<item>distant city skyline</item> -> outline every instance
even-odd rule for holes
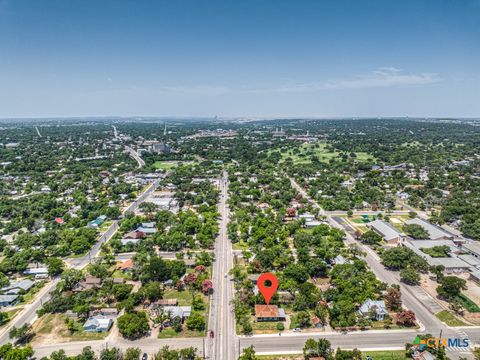
[[[480,0],[330,1],[294,0],[236,1],[120,1],[0,0],[0,118],[21,117],[145,116],[202,117],[316,117],[480,117]]]

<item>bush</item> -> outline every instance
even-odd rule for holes
[[[276,327],[278,331],[283,331],[285,328],[283,323],[277,323]]]

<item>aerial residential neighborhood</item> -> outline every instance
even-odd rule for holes
[[[480,360],[480,0],[67,0],[0,0],[0,360]]]

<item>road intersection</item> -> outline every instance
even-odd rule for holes
[[[346,230],[346,244],[356,244],[365,254],[365,260],[376,275],[383,282],[400,284],[402,292],[404,305],[415,312],[421,325],[421,329],[356,331],[345,334],[334,332],[285,333],[280,335],[272,335],[236,336],[233,308],[233,285],[228,274],[233,262],[232,247],[227,235],[227,227],[229,214],[228,205],[228,185],[227,174],[223,173],[220,183],[220,194],[218,209],[220,215],[219,224],[219,232],[215,246],[215,260],[212,277],[215,291],[211,298],[208,327],[214,334],[214,338],[207,337],[203,338],[143,339],[134,342],[119,338],[97,341],[42,345],[35,348],[36,355],[41,357],[61,348],[69,355],[79,354],[84,346],[91,346],[93,350],[99,351],[106,347],[118,347],[122,349],[129,347],[139,347],[148,354],[153,354],[164,345],[168,345],[172,348],[196,347],[201,355],[208,359],[225,360],[235,360],[243,348],[253,345],[258,354],[277,354],[300,353],[306,340],[310,338],[325,338],[331,341],[333,348],[341,347],[347,349],[357,348],[364,351],[404,349],[405,343],[412,341],[418,333],[429,333],[434,336],[451,337],[468,337],[472,343],[476,343],[480,337],[480,327],[464,327],[452,328],[445,325],[432,313],[429,301],[419,296],[418,289],[400,283],[398,274],[384,268],[376,254],[369,248],[357,242],[346,224],[342,224],[336,214],[323,211],[317,202],[310,198],[302,188],[292,179],[292,185],[319,210],[320,215],[326,216],[329,225]],[[34,320],[35,311],[49,296],[46,290],[44,295],[38,296],[27,313],[16,317],[15,326]],[[472,358],[470,353],[461,348],[447,348],[448,356],[453,360],[461,357]],[[88,255],[74,266],[85,266],[88,262]],[[144,195],[135,202],[135,207],[149,195]],[[5,332],[0,338],[1,342],[5,343]],[[53,289],[55,285],[52,281],[49,285]]]

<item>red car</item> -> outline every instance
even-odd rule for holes
[[[210,334],[210,338],[214,338],[214,333],[211,329]]]

